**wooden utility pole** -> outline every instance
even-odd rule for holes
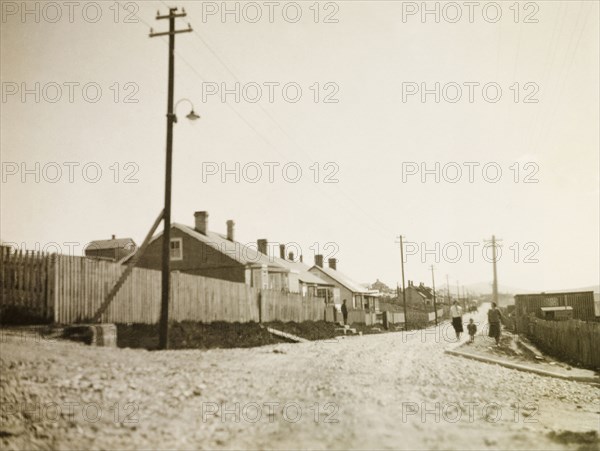
[[[450,287],[449,284],[449,278],[448,274],[446,274],[447,292],[447,299],[449,306],[451,303]]]
[[[493,301],[497,306],[498,304],[498,290],[497,269],[496,263],[497,261],[496,246],[496,242],[494,234],[492,237],[493,257]]]
[[[492,295],[492,302],[498,304],[498,289],[497,268],[497,254],[496,250],[497,242],[502,240],[496,240],[495,235],[492,235],[491,243],[492,247],[492,256],[493,272]],[[486,241],[489,242],[491,241]]]
[[[461,301],[460,294],[460,290],[459,281],[455,282],[457,283],[457,301],[460,306]]]
[[[150,31],[150,38],[169,35],[168,75],[167,133],[165,183],[164,214],[163,220],[164,230],[162,238],[162,272],[161,295],[161,306],[159,328],[159,349],[168,349],[168,328],[170,281],[170,240],[171,206],[172,164],[173,130],[173,124],[177,121],[174,112],[174,65],[175,43],[175,34],[193,31],[190,26],[184,30],[175,30],[175,19],[181,17],[187,17],[184,8],[181,13],[177,13],[177,8],[169,8],[169,15],[161,15],[157,12],[156,20],[169,19],[169,31],[157,33]]]
[[[433,301],[435,316],[435,323],[436,327],[438,323],[437,311],[436,298],[435,285],[434,270],[434,266],[432,265],[431,264],[432,281]]]
[[[404,326],[405,330],[407,330],[408,326],[407,310],[406,301],[405,285],[404,264],[403,243],[403,239],[402,235],[399,236],[400,244],[401,265],[402,281],[403,304],[404,318],[405,325]]]

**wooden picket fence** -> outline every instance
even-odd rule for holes
[[[296,322],[325,320],[325,299],[292,293],[284,294],[280,292],[272,290],[261,290],[260,295],[260,301],[261,321],[266,322],[279,320],[280,321],[294,321]]]
[[[50,322],[53,316],[54,276],[53,258],[50,254],[19,251],[11,255],[9,247],[2,247],[0,258],[0,290],[2,298],[0,305],[0,314],[13,314],[17,312],[24,319],[32,319],[43,322]]]
[[[516,322],[517,331],[529,338],[545,352],[576,361],[584,366],[594,369],[600,369],[600,323],[596,322],[576,320],[552,321],[539,319],[531,316],[520,316]]]
[[[17,310],[42,321],[66,324],[89,322],[97,311],[125,268],[121,265],[111,262],[73,256],[22,253],[14,254],[3,252],[0,271],[2,298],[0,305],[0,315],[5,317]],[[173,321],[188,320],[202,322],[225,321],[229,322],[270,321],[291,321],[324,320],[324,298],[304,297],[298,294],[256,289],[243,284],[176,272],[171,272],[169,319]],[[101,323],[134,323],[155,324],[159,321],[161,297],[161,271],[138,268],[134,269],[102,316]]]
[[[112,262],[79,257],[57,255],[54,262],[55,268],[55,279],[54,322],[64,324],[89,322],[97,311],[125,268],[124,266]],[[132,272],[102,316],[101,322],[112,323],[138,323],[153,324],[158,322],[160,311],[161,287],[161,271],[134,268]]]
[[[169,315],[171,320],[180,321],[187,320],[207,323],[217,321],[259,322],[259,315],[258,296],[261,291],[244,284],[175,272],[171,276],[171,293]]]

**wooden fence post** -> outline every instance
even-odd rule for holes
[[[262,290],[259,289],[258,292],[257,297],[258,307],[259,319],[259,323],[262,323]]]

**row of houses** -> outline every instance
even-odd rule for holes
[[[379,291],[367,288],[339,271],[337,259],[331,257],[325,267],[323,255],[315,255],[313,265],[306,264],[303,260],[303,255],[295,256],[293,252],[286,252],[287,248],[286,244],[277,243],[273,253],[273,244],[266,239],[258,239],[255,243],[245,244],[235,240],[235,224],[233,220],[226,221],[226,233],[219,233],[209,229],[209,214],[205,211],[194,212],[194,227],[173,222],[170,231],[170,266],[173,271],[236,282],[263,289],[278,290],[310,296],[323,297],[327,303],[340,305],[345,299],[349,308],[379,311]],[[85,249],[86,257],[113,260],[125,264],[132,258],[136,251],[134,242],[129,238],[118,239],[114,236],[109,240],[99,240],[91,242]],[[137,267],[160,270],[162,259],[162,232],[153,237],[142,255],[138,256]]]

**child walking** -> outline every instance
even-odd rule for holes
[[[471,318],[467,327],[470,338],[469,342],[472,343],[474,342],[474,337],[477,331],[477,327],[472,318]]]

